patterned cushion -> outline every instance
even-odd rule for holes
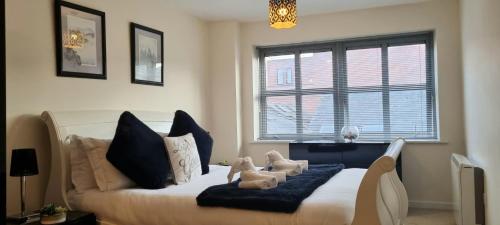
[[[190,182],[194,178],[201,176],[201,164],[195,140],[192,134],[188,133],[187,135],[176,137],[164,137],[165,144],[168,153],[173,174],[175,183],[178,184],[182,184]]]

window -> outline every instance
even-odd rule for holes
[[[404,137],[410,139],[437,139],[437,121],[435,97],[433,61],[433,32],[410,34],[324,43],[259,48],[261,73],[260,102],[260,139],[291,140],[342,140],[340,133],[343,126],[357,126],[360,130],[360,140],[373,141],[381,141],[390,140],[396,137]]]
[[[291,68],[287,68],[283,69],[279,68],[277,74],[277,84],[280,85],[293,85],[292,73],[292,69]],[[281,67],[278,63],[277,66],[277,67]]]

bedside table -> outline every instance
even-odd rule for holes
[[[68,211],[67,213],[67,217],[66,222],[58,224],[61,225],[95,225],[97,224],[96,220],[96,216],[92,213],[83,212],[79,211]],[[41,225],[40,221],[34,221],[36,222],[24,223],[22,224],[24,225]],[[12,223],[8,222],[7,225],[16,225],[16,223]]]

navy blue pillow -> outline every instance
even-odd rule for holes
[[[125,112],[120,116],[115,136],[111,143],[108,151],[106,157],[110,163],[114,165],[116,168],[142,188],[149,189],[158,189],[166,187],[168,173],[170,172],[170,165],[163,139],[155,132],[129,112]]]
[[[202,169],[202,174],[206,174],[209,173],[209,165],[212,149],[213,144],[213,140],[209,133],[203,129],[196,123],[192,117],[182,110],[176,111],[172,126],[168,137],[176,137],[185,135],[189,133],[192,133],[196,143],[201,163]]]

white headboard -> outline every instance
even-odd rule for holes
[[[71,176],[69,158],[70,160],[66,139],[70,135],[76,134],[80,136],[104,139],[112,139],[114,136],[118,120],[121,114],[125,110],[93,110],[91,111],[62,111],[58,112],[46,111],[41,114],[42,119],[47,125],[50,137],[51,149],[51,169],[48,186],[45,197],[45,203],[51,202],[66,206],[71,209],[67,197],[67,192],[73,188],[71,180]],[[155,131],[160,132],[168,133],[172,124],[174,114],[166,112],[140,111],[129,111]]]

